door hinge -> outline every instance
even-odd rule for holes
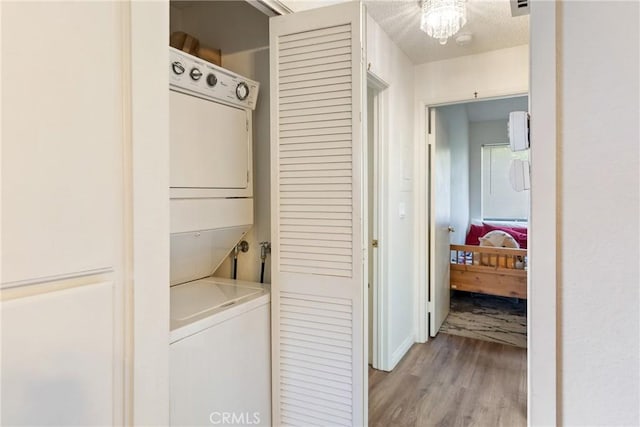
[[[427,304],[427,313],[429,314],[433,312],[434,310],[434,305],[432,301],[428,301]]]
[[[250,173],[251,172],[247,171],[247,176],[246,174],[247,180],[247,185],[249,184],[250,180]]]
[[[249,121],[250,120],[246,119],[246,130],[249,131]]]

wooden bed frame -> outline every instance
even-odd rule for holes
[[[466,245],[451,245],[450,284],[451,289],[484,294],[527,299],[527,273],[525,259],[528,250]]]

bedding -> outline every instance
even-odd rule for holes
[[[451,289],[463,291],[527,299],[527,229],[523,227],[515,227],[483,223],[479,224],[471,223],[464,245],[451,245],[450,284]],[[506,238],[522,248],[507,248],[500,244],[492,246],[480,245],[482,239],[486,245],[490,238],[502,236],[502,242]]]
[[[484,236],[489,232],[497,230],[506,232],[514,238],[522,249],[527,249],[527,233],[528,229],[524,227],[500,225],[496,225],[489,223],[474,224],[472,223],[469,228],[465,241],[465,245],[473,245],[478,246],[480,243],[479,239]]]

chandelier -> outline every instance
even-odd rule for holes
[[[420,28],[430,36],[439,40],[442,45],[446,44],[448,38],[457,33],[466,23],[466,9],[465,0],[423,0],[422,5],[422,12]]]

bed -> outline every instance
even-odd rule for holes
[[[527,298],[527,261],[526,228],[495,226],[489,224],[475,225],[471,224],[465,245],[450,245],[451,256],[450,273],[450,288],[454,290],[525,299]],[[521,249],[516,249],[480,246],[477,238],[495,229],[502,230],[512,235],[520,243]]]

